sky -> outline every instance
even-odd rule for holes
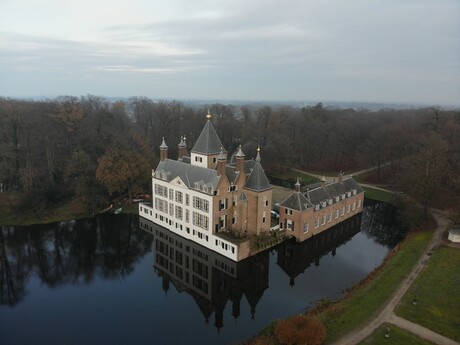
[[[109,97],[147,96],[156,99],[205,99],[269,101],[291,100],[324,101],[388,102],[435,105],[460,105],[460,0],[298,0],[236,0],[230,1],[206,0],[0,0],[0,97],[28,97],[90,94]]]

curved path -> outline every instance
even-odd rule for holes
[[[395,325],[432,342],[437,344],[448,345],[460,345],[457,342],[432,331],[424,327],[401,318],[394,314],[394,309],[430,258],[433,251],[440,243],[442,239],[442,234],[449,223],[449,221],[444,213],[440,211],[432,210],[432,213],[436,220],[437,226],[432,239],[426,250],[412,270],[408,277],[403,281],[401,285],[396,291],[388,303],[376,318],[375,318],[362,328],[351,332],[335,343],[336,345],[343,344],[350,345],[359,343],[368,337],[380,326],[384,323],[390,323]]]

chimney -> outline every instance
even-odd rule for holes
[[[168,153],[168,147],[165,142],[164,138],[163,136],[162,143],[160,146],[160,160],[163,161],[166,159],[167,159]]]
[[[220,154],[217,160],[217,172],[218,176],[221,176],[225,174],[226,164],[227,166],[227,161],[226,157],[223,152],[223,148],[221,148]]]
[[[241,144],[238,149],[238,151],[236,155],[236,171],[239,172],[244,172],[244,158],[245,156],[243,152],[242,153]]]
[[[178,159],[180,160],[184,157],[186,153],[186,149],[185,136],[181,136],[181,140],[179,144],[178,145]]]

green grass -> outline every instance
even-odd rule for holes
[[[311,175],[294,171],[293,170],[289,170],[283,173],[278,173],[270,174],[270,176],[272,176],[276,178],[287,180],[291,178],[295,180],[299,178],[302,184],[308,184],[317,182],[321,181],[319,179]]]
[[[407,331],[393,325],[389,324],[385,324],[375,330],[373,334],[362,342],[359,344],[362,345],[370,344],[375,345],[427,345],[434,344],[429,341],[421,338]],[[389,329],[389,339],[384,336],[387,332],[387,326]]]
[[[460,250],[455,248],[439,247],[434,253],[428,264],[417,278],[401,301],[395,311],[397,315],[428,328],[447,337],[448,337],[460,342]],[[413,304],[416,297],[416,305]]]
[[[377,314],[388,300],[396,289],[407,276],[427,246],[432,236],[432,231],[420,231],[418,232],[409,234],[405,241],[398,246],[398,250],[388,256],[382,265],[381,268],[375,271],[359,284],[342,300],[332,305],[319,315],[320,319],[325,323],[327,331],[327,343],[332,343],[352,330],[368,321]]]
[[[394,194],[390,192],[384,191],[377,189],[369,187],[362,187],[365,191],[365,197],[371,199],[390,203],[392,202],[394,198]]]

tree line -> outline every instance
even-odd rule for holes
[[[435,200],[458,195],[460,184],[460,112],[453,110],[426,108],[401,110],[385,109],[378,111],[327,108],[320,103],[314,106],[300,108],[280,105],[242,105],[214,104],[194,106],[177,101],[155,100],[144,97],[133,97],[126,101],[111,102],[103,97],[89,95],[81,97],[63,96],[43,101],[0,98],[0,194],[12,193],[20,197],[15,207],[19,210],[51,210],[66,201],[75,200],[88,212],[95,212],[107,206],[111,199],[127,193],[129,199],[136,193],[150,190],[150,171],[158,161],[159,154],[158,147],[164,137],[169,147],[169,157],[177,157],[177,147],[181,136],[185,136],[188,149],[192,148],[205,123],[208,109],[213,116],[212,120],[224,146],[231,155],[241,143],[246,158],[255,156],[257,144],[262,147],[263,166],[267,172],[277,172],[292,166],[323,172],[357,169],[361,167],[378,166],[378,177],[412,195],[428,206]],[[391,165],[383,168],[388,161]]]

